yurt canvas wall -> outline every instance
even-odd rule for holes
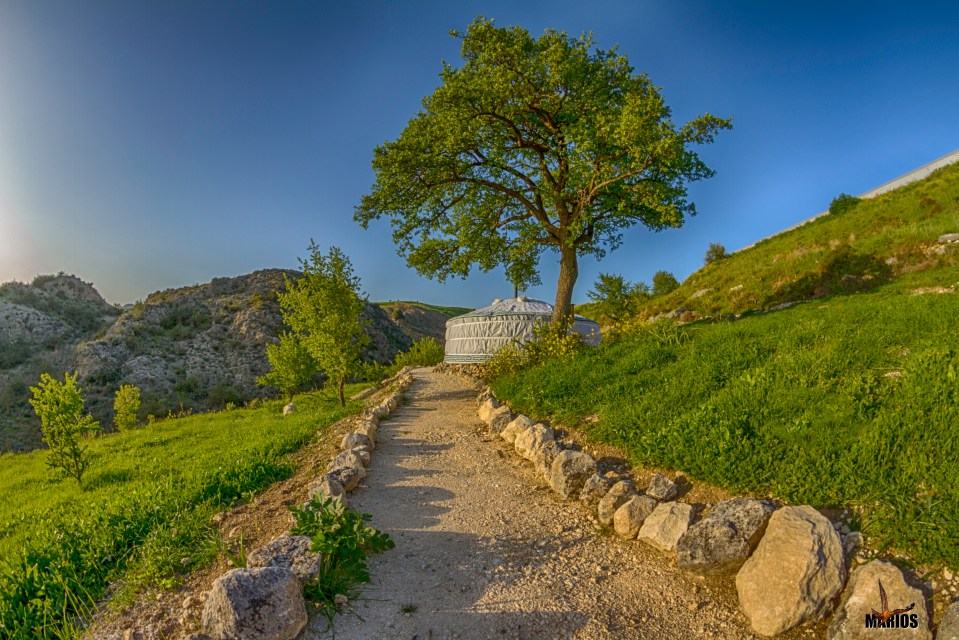
[[[545,302],[524,297],[497,301],[491,305],[448,320],[446,326],[445,361],[456,363],[485,362],[497,351],[517,339],[524,340],[532,337],[533,328],[538,324],[551,321],[553,306]],[[572,329],[578,332],[589,346],[598,346],[601,336],[598,322],[575,315]]]

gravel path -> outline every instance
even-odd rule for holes
[[[373,516],[371,525],[392,535],[397,548],[371,559],[372,584],[363,587],[363,599],[351,603],[329,631],[322,616],[313,620],[304,637],[308,639],[340,639],[551,638],[597,639],[602,638],[754,638],[745,617],[738,611],[732,579],[704,579],[676,570],[664,556],[638,542],[625,541],[600,530],[579,504],[561,502],[504,441],[487,435],[476,413],[476,391],[460,378],[418,368],[405,404],[383,423],[365,487],[351,494],[351,506]],[[812,631],[788,633],[784,638],[809,638]]]

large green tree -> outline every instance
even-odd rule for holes
[[[323,255],[312,239],[309,246],[309,258],[300,261],[304,276],[294,280],[286,278],[286,292],[278,294],[282,315],[296,339],[306,350],[326,376],[330,385],[336,388],[340,403],[345,406],[344,390],[345,380],[358,364],[362,347],[370,340],[363,330],[362,314],[366,302],[360,297],[360,280],[354,274],[349,258],[337,247],[331,247],[327,256]]]
[[[503,264],[511,281],[521,286],[536,281],[539,256],[546,249],[559,253],[561,263],[553,321],[563,321],[569,315],[580,255],[601,257],[621,244],[623,230],[639,223],[656,230],[683,225],[685,216],[695,214],[694,204],[687,199],[686,184],[714,174],[689,147],[712,142],[717,131],[731,127],[730,120],[706,114],[676,127],[658,90],[644,73],[635,73],[624,54],[596,49],[589,34],[574,38],[550,29],[537,39],[520,27],[496,28],[491,20],[477,18],[461,36],[463,64],[457,68],[444,63],[440,87],[423,101],[423,108],[396,139],[376,148],[374,158],[375,183],[355,211],[355,219],[364,226],[383,215],[391,218],[398,251],[419,273],[442,280],[454,275],[465,277],[474,265],[486,272]]]
[[[296,393],[311,382],[317,371],[317,364],[313,357],[302,342],[293,334],[289,332],[283,332],[279,337],[279,342],[274,344],[268,344],[266,348],[267,357],[271,367],[270,371],[257,379],[258,384],[276,386],[292,403]]]

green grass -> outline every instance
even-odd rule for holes
[[[46,451],[0,455],[0,636],[7,638],[74,638],[75,618],[86,615],[111,582],[123,585],[116,597],[122,603],[147,586],[172,587],[188,572],[213,560],[222,544],[210,519],[214,513],[249,497],[295,471],[286,456],[314,438],[317,430],[360,408],[357,403],[341,409],[333,399],[318,395],[298,396],[298,413],[283,418],[279,401],[258,408],[189,416],[90,441],[93,459],[82,489],[74,480],[58,479],[45,465]],[[347,393],[356,392],[365,385],[354,385]]]
[[[493,386],[499,396],[510,400],[517,410],[571,424],[598,413],[599,421],[582,427],[594,437],[621,447],[633,463],[679,469],[692,477],[742,492],[775,496],[792,503],[855,508],[870,546],[904,552],[920,563],[959,565],[959,293],[911,295],[916,287],[953,286],[959,292],[959,266],[948,266],[907,275],[867,293],[821,298],[785,310],[748,316],[734,322],[652,325],[613,344],[586,350],[569,361],[557,361],[498,380]]]
[[[450,318],[470,312],[474,310],[473,308],[467,308],[451,306],[443,306],[435,305],[413,301],[392,301],[388,302],[374,303],[388,310],[393,306],[400,304],[414,306],[440,313]]]
[[[902,274],[959,264],[959,252],[954,249],[942,256],[929,251],[941,234],[959,232],[959,163],[939,170],[923,180],[872,199],[864,200],[856,207],[839,215],[826,215],[798,228],[759,242],[754,246],[708,265],[688,277],[679,289],[667,295],[653,298],[641,305],[640,315],[647,317],[683,306],[701,316],[735,313],[768,307],[784,301],[809,298],[817,293],[841,293],[874,286]],[[840,279],[847,274],[862,277],[858,283],[843,284]],[[593,309],[590,304],[577,307],[587,314]],[[695,299],[690,296],[700,290],[709,290]],[[839,250],[847,252],[845,256],[836,256]],[[893,259],[895,263],[887,265],[886,259]]]

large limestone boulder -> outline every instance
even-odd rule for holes
[[[247,557],[247,568],[272,567],[282,567],[288,569],[303,583],[309,582],[317,577],[319,573],[322,559],[320,554],[312,551],[312,540],[307,536],[286,534],[275,539],[266,545],[250,553]]]
[[[513,413],[507,405],[503,405],[490,412],[488,422],[490,434],[500,434],[513,419]]]
[[[366,472],[362,465],[357,466],[341,467],[330,471],[327,475],[338,482],[347,491],[351,491],[357,487],[360,481],[366,477]]]
[[[357,454],[352,451],[341,451],[331,462],[328,467],[328,470],[334,470],[349,467],[365,467],[362,459]]]
[[[365,418],[358,423],[355,432],[366,436],[370,441],[373,447],[375,448],[377,440],[378,430],[378,426],[377,422]]]
[[[514,444],[515,440],[518,435],[532,426],[535,422],[526,415],[518,414],[500,433],[500,437],[510,444]]]
[[[832,609],[834,601],[842,589],[846,576],[842,543],[831,522],[810,506],[780,508],[770,517],[765,534],[752,555],[745,563],[735,579],[741,607],[756,632],[766,636],[775,636],[806,621],[825,617]]]
[[[636,494],[635,487],[631,480],[621,480],[613,485],[603,498],[599,501],[597,509],[597,517],[600,523],[605,526],[612,526],[616,511],[631,498]]]
[[[490,415],[492,412],[500,406],[499,401],[491,395],[487,397],[480,403],[478,411],[479,418],[484,422],[488,424]]]
[[[613,520],[614,530],[618,535],[627,539],[635,539],[645,521],[655,509],[657,502],[651,497],[644,495],[639,495],[631,498],[616,510]]]
[[[215,581],[205,604],[201,620],[202,631],[215,640],[293,640],[307,624],[307,612],[300,582],[290,570],[282,567],[261,568],[235,569],[225,574]]]
[[[558,453],[552,461],[549,480],[551,488],[565,500],[569,500],[577,498],[582,490],[586,481],[590,476],[595,475],[597,469],[595,460],[588,454],[580,451],[566,450]]]
[[[959,640],[959,600],[948,606],[938,627],[936,635],[937,640]]]
[[[665,502],[657,505],[651,514],[644,521],[638,533],[638,539],[665,553],[675,553],[678,542],[686,533],[695,513],[691,505],[674,502]]]
[[[528,460],[533,460],[533,455],[536,450],[542,447],[545,442],[554,440],[554,435],[552,430],[541,423],[536,423],[523,432],[517,435],[514,443],[514,447],[517,454]]]
[[[552,440],[547,440],[540,446],[534,449],[531,454],[531,460],[538,475],[543,478],[549,483],[552,471],[552,464],[556,457],[561,451],[558,441]]]
[[[880,561],[872,561],[854,570],[838,610],[828,629],[828,640],[854,640],[880,638],[891,638],[911,640],[929,640],[933,637],[929,627],[929,618],[923,593],[918,589],[907,585],[900,570],[892,564]],[[880,580],[886,595],[888,610],[905,609],[914,604],[913,609],[896,616],[890,627],[870,629],[866,627],[866,616],[875,611],[882,613],[882,600],[879,589]],[[939,640],[946,638],[941,625],[938,636]]]
[[[677,567],[703,575],[732,574],[740,568],[755,548],[765,531],[768,520],[775,509],[773,503],[749,498],[736,498],[717,504],[701,521],[689,528],[677,545]]]

